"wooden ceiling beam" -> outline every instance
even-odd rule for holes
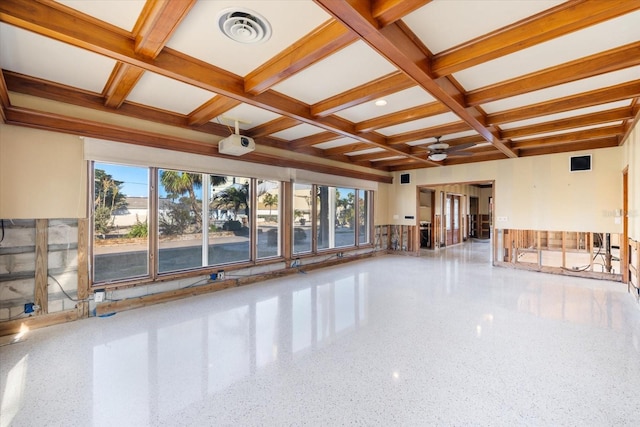
[[[640,8],[640,2],[624,0],[570,0],[546,11],[447,50],[437,54],[431,59],[431,72],[434,77],[442,77],[509,54],[625,14]]]
[[[491,145],[485,145],[477,147],[476,145],[464,150],[475,154],[489,152],[493,152],[497,149]],[[412,146],[412,150],[411,150],[413,154],[422,155],[427,152],[427,147],[431,144]],[[451,146],[462,145],[457,143],[455,144],[449,144],[450,140],[446,142]],[[487,142],[483,140],[482,142]]]
[[[640,96],[640,80],[631,81],[608,87],[561,98],[504,111],[487,115],[487,121],[489,124],[496,125],[524,120],[540,116],[563,112],[632,98]]]
[[[449,112],[450,110],[445,105],[438,101],[436,101],[431,103],[407,109],[397,112],[367,120],[357,123],[355,127],[357,132],[369,132],[374,130],[399,124],[408,122]]]
[[[104,106],[103,98],[98,94],[27,76],[7,71],[2,73],[6,80],[9,90],[15,92],[83,107],[148,121],[207,133],[219,136],[228,135],[228,127],[210,122],[196,128],[188,125],[186,116],[180,114],[167,112],[137,104],[124,102],[120,108],[116,110]]]
[[[289,147],[295,151],[301,149],[299,148],[306,147],[316,145],[342,138],[343,137],[332,132],[321,132],[294,140],[290,141]]]
[[[432,0],[373,0],[371,6],[371,15],[378,21],[381,26],[385,26],[397,21],[406,15],[430,2]]]
[[[472,128],[510,157],[516,157],[516,154],[500,141],[484,123],[484,115],[473,109],[468,109],[464,104],[464,94],[447,79],[434,80],[427,65],[430,59],[422,46],[417,44],[415,35],[411,34],[406,26],[395,23],[380,29],[377,22],[370,12],[371,6],[370,1],[362,0],[335,1],[330,0],[313,0],[346,26],[356,33],[375,50],[398,68],[404,72],[423,88],[448,107]]]
[[[6,123],[5,109],[11,106],[10,99],[8,93],[8,88],[1,69],[0,70],[0,118],[4,124],[5,121]]]
[[[134,53],[150,59],[155,58],[163,48],[179,24],[195,4],[196,0],[170,1],[148,0],[145,5],[132,31],[135,41]],[[106,106],[116,109],[120,107],[144,73],[143,69],[118,61],[103,91]]]
[[[39,112],[25,108],[9,107],[7,111],[7,123],[31,128],[51,130],[76,135],[110,139],[121,142],[181,152],[233,159],[238,157],[219,154],[215,143],[207,143],[153,133],[132,128],[103,123],[89,121],[46,112]],[[243,155],[242,160],[248,162],[298,168],[317,172],[387,183],[392,183],[391,177],[371,173],[356,171],[351,168],[320,164],[282,157],[265,153],[254,152]]]
[[[300,121],[287,117],[280,117],[275,119],[261,125],[256,126],[247,130],[245,134],[253,138],[257,138],[265,136],[274,134],[281,131],[291,128],[300,124]]]
[[[189,125],[193,125],[196,126],[204,124],[232,109],[241,104],[241,102],[237,100],[220,95],[214,97],[190,113],[187,120]]]
[[[375,80],[362,85],[319,102],[311,106],[311,114],[318,117],[324,117],[335,113],[397,92],[415,86],[415,82],[403,73],[404,72],[394,72]]]
[[[544,147],[555,145],[560,145],[569,143],[573,143],[614,136],[618,137],[624,134],[624,125],[615,125],[613,126],[609,126],[585,130],[544,137],[511,142],[513,147],[520,150],[529,148]]]
[[[148,58],[153,58],[157,56],[165,46],[172,35],[191,9],[196,4],[196,0],[165,1],[161,0],[147,0],[143,9],[134,27],[133,32],[135,39],[135,45],[134,52]]]
[[[380,167],[389,168],[400,167],[399,170],[403,170],[408,167],[410,168],[411,164],[421,168],[426,166],[424,165],[414,159],[406,158],[402,158],[400,159],[394,159],[377,161],[373,162],[375,164]],[[431,166],[441,166],[435,162],[431,162]]]
[[[389,153],[385,151],[381,151],[381,152],[370,153],[366,154],[354,155],[349,156],[349,157],[352,161],[357,163],[363,161],[369,161],[387,158],[390,157]]]
[[[428,128],[403,133],[391,136],[387,138],[388,144],[393,145],[403,144],[417,140],[426,139],[453,133],[466,131],[470,129],[469,124],[463,121],[457,121],[459,122],[449,123]]]
[[[615,136],[611,136],[593,140],[574,142],[560,145],[538,146],[519,150],[520,156],[523,157],[561,153],[571,151],[577,151],[599,149],[601,148],[618,147],[619,138]]]
[[[332,156],[358,151],[374,148],[377,148],[371,144],[359,143],[349,144],[324,150],[325,156]],[[404,155],[404,153],[395,152],[388,155],[398,155],[396,154]]]
[[[510,139],[544,133],[570,129],[575,128],[611,122],[620,121],[633,118],[632,109],[628,107],[621,107],[621,108],[581,115],[579,116],[542,123],[504,130],[500,131],[503,139]]]
[[[443,162],[443,166],[447,166],[480,162],[495,160],[501,160],[506,159],[506,156],[502,153],[496,150],[492,150],[491,152],[484,153],[466,157],[462,157],[450,156],[446,158]]]
[[[334,116],[320,118],[312,117],[309,106],[270,90],[254,95],[244,92],[244,80],[234,74],[166,47],[152,61],[135,53],[130,35],[117,27],[79,13],[70,13],[69,9],[55,2],[27,2],[20,0],[3,0],[0,4],[0,21],[115,59],[181,82],[185,83],[282,115],[296,119],[359,141],[371,143],[393,151],[398,149],[388,147],[384,136],[373,133],[357,133],[352,123]]]
[[[133,88],[137,83],[144,73],[144,70],[138,67],[118,61],[115,66],[103,90],[104,105],[113,109],[119,108],[126,99]]]
[[[640,64],[640,42],[636,42],[621,47],[579,59],[557,66],[549,68],[468,92],[466,96],[467,105],[474,106],[558,85],[619,70]]]
[[[310,33],[247,75],[244,80],[244,88],[246,92],[255,95],[259,94],[267,90],[317,61],[329,56],[357,40],[356,35],[334,20],[328,20]]]

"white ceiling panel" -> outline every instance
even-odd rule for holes
[[[431,127],[459,121],[459,119],[454,113],[446,113],[434,116],[408,122],[376,130],[380,133],[386,136],[389,136]]]
[[[488,114],[534,104],[546,101],[551,99],[555,99],[582,93],[631,81],[640,78],[640,66],[636,66],[613,72],[552,87],[485,104],[481,106]]]
[[[362,41],[358,41],[311,66],[273,87],[274,90],[309,104],[313,104],[330,97],[379,78],[396,70],[393,66]]]
[[[229,110],[219,117],[212,120],[212,122],[228,125],[234,127],[235,123],[234,120],[239,120],[239,128],[246,130],[264,124],[280,117],[278,114],[247,104],[241,104]]]
[[[258,1],[198,1],[172,36],[167,46],[198,59],[225,69],[240,76],[245,76],[249,73],[329,19],[330,16],[310,0],[276,0]],[[249,9],[261,15],[270,23],[272,30],[271,38],[260,44],[244,44],[232,41],[219,31],[216,18],[220,12],[231,7],[239,7]]]
[[[532,125],[558,120],[604,111],[617,108],[626,107],[630,105],[630,100],[624,100],[584,108],[558,113],[537,117],[525,120],[502,124],[500,126],[501,129],[512,129]]]
[[[116,26],[130,32],[132,31],[143,8],[146,2],[145,0],[124,0],[118,1],[110,0],[56,0],[57,2]]]
[[[127,101],[132,102],[168,111],[178,112],[185,115],[190,113],[203,104],[215,96],[215,94],[200,88],[193,86],[150,72],[145,72],[129,95]]]
[[[434,0],[423,7],[404,17],[403,20],[431,51],[435,54],[485,34],[516,22],[529,16],[558,5],[564,1],[498,0]]]
[[[285,140],[289,141],[305,137],[319,133],[325,131],[318,127],[308,124],[304,123],[273,134],[271,136]]]
[[[388,103],[384,106],[376,106],[374,100],[336,113],[339,116],[355,123],[381,116],[390,114],[410,108],[429,103],[434,101],[433,96],[420,87],[416,86],[411,88],[400,91],[383,98]]]
[[[467,131],[455,133],[454,133],[446,135],[441,138],[442,142],[446,142],[446,141],[470,136],[479,135],[476,131],[472,130]]]
[[[79,88],[97,93],[101,93],[116,63],[114,60],[46,37],[40,36],[31,32],[0,23],[0,68]]]
[[[558,65],[638,41],[640,37],[640,10],[567,35],[484,63],[453,74],[455,79],[468,91]],[[607,38],[601,35],[607,33]]]

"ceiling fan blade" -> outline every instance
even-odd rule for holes
[[[446,153],[450,156],[473,156],[474,153],[466,151],[456,151],[450,152],[450,151]]]
[[[466,144],[454,145],[456,146],[451,146],[445,150],[448,154],[449,153],[456,151],[464,150],[468,148],[472,147],[476,145],[475,143],[464,143]]]

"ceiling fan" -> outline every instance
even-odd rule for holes
[[[440,141],[440,136],[435,137],[436,142],[426,147],[428,151],[428,159],[434,161],[441,161],[445,159],[450,155],[463,156],[471,156],[473,153],[462,151],[475,145],[475,143],[467,143],[453,146],[449,146],[449,144]]]

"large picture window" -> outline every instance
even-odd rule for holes
[[[303,184],[294,184],[294,217],[299,218],[299,223],[295,223],[293,232],[294,240],[294,254],[339,248],[356,246],[370,243],[370,192],[351,188]],[[315,200],[313,209],[304,210],[302,200]],[[315,241],[298,237],[303,236],[315,235]],[[304,228],[304,224],[310,224]]]
[[[293,254],[300,254],[312,251],[312,202],[313,198],[312,194],[313,186],[309,184],[294,183],[293,188]]]
[[[209,237],[209,252],[208,261],[209,265],[213,265],[250,260],[251,254],[250,238],[251,234],[251,179],[246,177],[224,176],[217,176],[211,175],[211,189]]]
[[[93,173],[93,258],[92,269],[94,282],[106,282],[149,275],[149,235],[148,231],[149,191],[149,170],[145,168],[99,163],[95,163]]]
[[[258,180],[257,187],[257,213],[256,217],[257,239],[257,259],[279,256],[281,252],[280,243],[280,187],[280,183],[276,181]]]
[[[92,282],[97,285],[113,282],[150,280],[187,271],[210,270],[229,264],[244,264],[281,257],[283,252],[282,229],[285,214],[288,223],[292,224],[290,248],[293,255],[310,254],[325,250],[354,247],[370,242],[370,192],[353,188],[293,183],[291,200],[283,201],[282,183],[278,181],[237,176],[207,174],[188,170],[136,167],[94,162],[92,170],[93,211]],[[292,206],[291,210],[284,213],[282,206]]]
[[[159,169],[158,174],[158,247],[159,251],[158,272],[162,273],[199,267],[202,265],[202,230],[203,226],[202,213],[202,175],[183,171],[165,170]]]

